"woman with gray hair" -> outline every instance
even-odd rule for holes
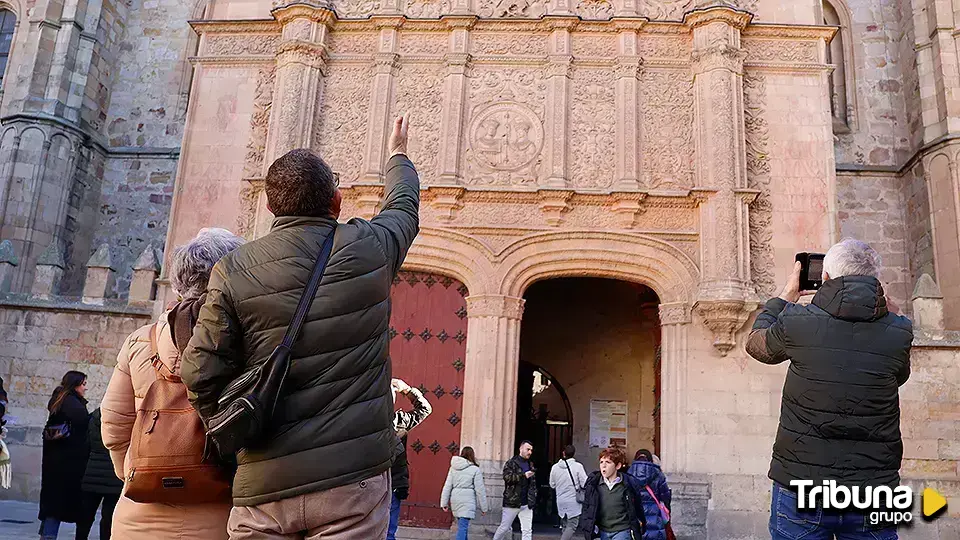
[[[103,443],[109,450],[116,475],[123,480],[130,474],[129,450],[138,409],[150,385],[157,380],[161,366],[153,364],[157,359],[171,374],[180,375],[180,357],[192,335],[199,311],[205,300],[205,293],[211,270],[220,259],[243,244],[245,240],[223,229],[210,228],[201,230],[194,239],[176,249],[171,259],[170,279],[172,287],[179,297],[179,302],[155,322],[142,327],[127,338],[119,354],[117,363],[101,406]],[[122,496],[116,508],[113,521],[114,536],[125,540],[184,539],[227,540],[227,521],[232,504],[228,496],[220,503],[195,505],[143,504]]]

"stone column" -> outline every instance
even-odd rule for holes
[[[567,142],[569,134],[568,114],[569,106],[570,82],[572,74],[571,31],[579,21],[576,17],[568,18],[550,18],[549,23],[553,28],[549,44],[549,62],[547,66],[548,81],[545,117],[545,149],[547,176],[544,185],[550,188],[566,188],[568,183],[567,176]]]
[[[687,332],[691,318],[690,306],[686,303],[661,304],[659,311],[661,326],[661,380],[662,384],[661,423],[661,456],[663,469],[671,473],[687,471],[687,448],[686,439],[688,426],[686,398],[689,392],[687,386]]]
[[[375,19],[380,29],[379,49],[374,58],[375,70],[372,85],[372,97],[368,120],[367,138],[365,147],[363,171],[361,181],[367,183],[383,183],[383,171],[387,155],[386,143],[389,137],[392,124],[391,107],[395,99],[395,80],[400,68],[399,55],[397,51],[399,29],[403,22],[403,18],[379,17]]]
[[[614,3],[616,9],[615,14],[616,17],[636,17],[639,15],[638,8],[638,0],[620,0]]]
[[[444,21],[451,30],[449,41],[449,52],[446,57],[447,73],[445,87],[444,118],[441,124],[440,151],[440,185],[456,185],[462,183],[462,157],[466,101],[471,58],[469,54],[469,33],[477,17],[443,17]]]
[[[694,75],[696,138],[696,191],[704,196],[700,200],[701,285],[695,309],[715,336],[714,346],[721,355],[726,355],[736,344],[736,333],[757,306],[757,298],[752,286],[750,273],[748,204],[757,194],[747,189],[746,152],[743,95],[743,65],[745,54],[740,45],[741,31],[750,21],[752,15],[721,5],[687,13],[685,23],[693,32],[692,68]]]
[[[618,191],[631,191],[640,189],[641,142],[642,138],[639,110],[639,81],[642,71],[642,59],[638,54],[638,32],[645,22],[642,18],[633,20],[618,20],[616,23],[619,29],[619,54],[617,60],[616,107],[618,116],[617,123],[617,149],[616,182],[614,189]]]
[[[47,299],[58,294],[59,286],[65,267],[62,247],[59,241],[55,238],[39,257],[37,261],[34,279],[31,290],[32,297]]]
[[[924,273],[919,279],[912,296],[912,307],[914,324],[917,329],[930,333],[939,334],[944,330],[944,315],[943,296],[939,287],[929,274]]]
[[[285,0],[272,10],[273,15],[282,26],[282,39],[278,49],[273,104],[268,130],[268,136],[263,163],[264,172],[275,159],[296,148],[308,148],[312,146],[313,130],[317,110],[321,103],[326,65],[326,51],[325,44],[334,16],[332,9],[325,0]]]
[[[500,522],[497,510],[501,507],[503,485],[502,464],[514,454],[514,438],[516,423],[516,397],[519,363],[520,329],[524,303],[522,298],[497,295],[477,295],[466,298],[468,322],[463,403],[464,414],[461,429],[461,446],[472,446],[483,469],[488,496],[492,500],[487,517],[474,521],[480,529],[490,529]]]
[[[148,245],[136,262],[133,268],[133,274],[128,295],[128,304],[133,305],[148,305],[152,303],[155,298],[156,286],[156,281],[161,269],[161,263],[162,257],[158,257],[152,245]]]
[[[82,302],[86,304],[103,305],[105,298],[113,284],[115,273],[108,244],[102,244],[89,260],[87,266],[87,272],[82,295]]]

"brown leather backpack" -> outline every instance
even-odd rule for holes
[[[129,454],[129,472],[126,479],[124,495],[135,502],[177,504],[183,505],[227,502],[231,501],[231,486],[226,472],[207,453],[205,428],[198,414],[188,401],[187,390],[180,377],[167,368],[160,359],[155,336],[157,324],[150,329],[150,340],[154,353],[152,364],[157,373],[157,380],[150,385],[136,413]]]

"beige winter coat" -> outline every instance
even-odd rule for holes
[[[124,479],[128,471],[126,460],[137,409],[151,383],[156,380],[156,371],[151,362],[153,353],[150,341],[151,324],[137,330],[126,339],[119,354],[117,363],[101,406],[103,442],[110,452],[115,472],[119,478]],[[227,524],[231,504],[177,506],[161,504],[139,504],[122,496],[115,512],[113,522],[113,537],[124,540],[213,540],[228,539]],[[162,362],[174,372],[179,372],[179,354],[173,342],[165,313],[157,323],[157,344]]]

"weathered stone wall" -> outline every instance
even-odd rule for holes
[[[98,407],[116,362],[116,357],[124,339],[137,328],[149,321],[149,311],[127,308],[121,305],[98,308],[82,305],[69,300],[45,302],[6,297],[0,301],[0,371],[9,398],[8,413],[8,443],[14,465],[13,487],[9,490],[0,490],[0,498],[34,500],[39,498],[42,447],[41,432],[48,416],[46,406],[53,391],[67,370],[78,370],[89,376],[87,395],[89,411]]]
[[[903,51],[902,40],[906,30],[898,2],[886,0],[846,0],[850,10],[852,44],[855,67],[856,95],[855,121],[850,133],[840,134],[836,147],[837,163],[880,166],[901,166],[910,158],[912,136],[909,129],[904,88],[911,81],[904,78],[904,69],[911,66],[912,53],[904,60],[901,55]],[[844,9],[842,2],[834,2],[836,10]]]
[[[911,271],[907,244],[907,234],[901,177],[896,174],[862,173],[841,172],[837,176],[837,189],[839,201],[838,212],[841,238],[852,237],[869,243],[883,257],[883,268],[879,276],[886,292],[898,305],[907,308],[916,281]]]
[[[900,181],[901,193],[901,198],[903,202],[904,224],[908,233],[906,245],[912,283],[916,283],[920,276],[925,273],[937,278],[934,260],[934,249],[930,200],[928,185],[924,177],[924,168],[922,162],[918,161],[905,171]]]

